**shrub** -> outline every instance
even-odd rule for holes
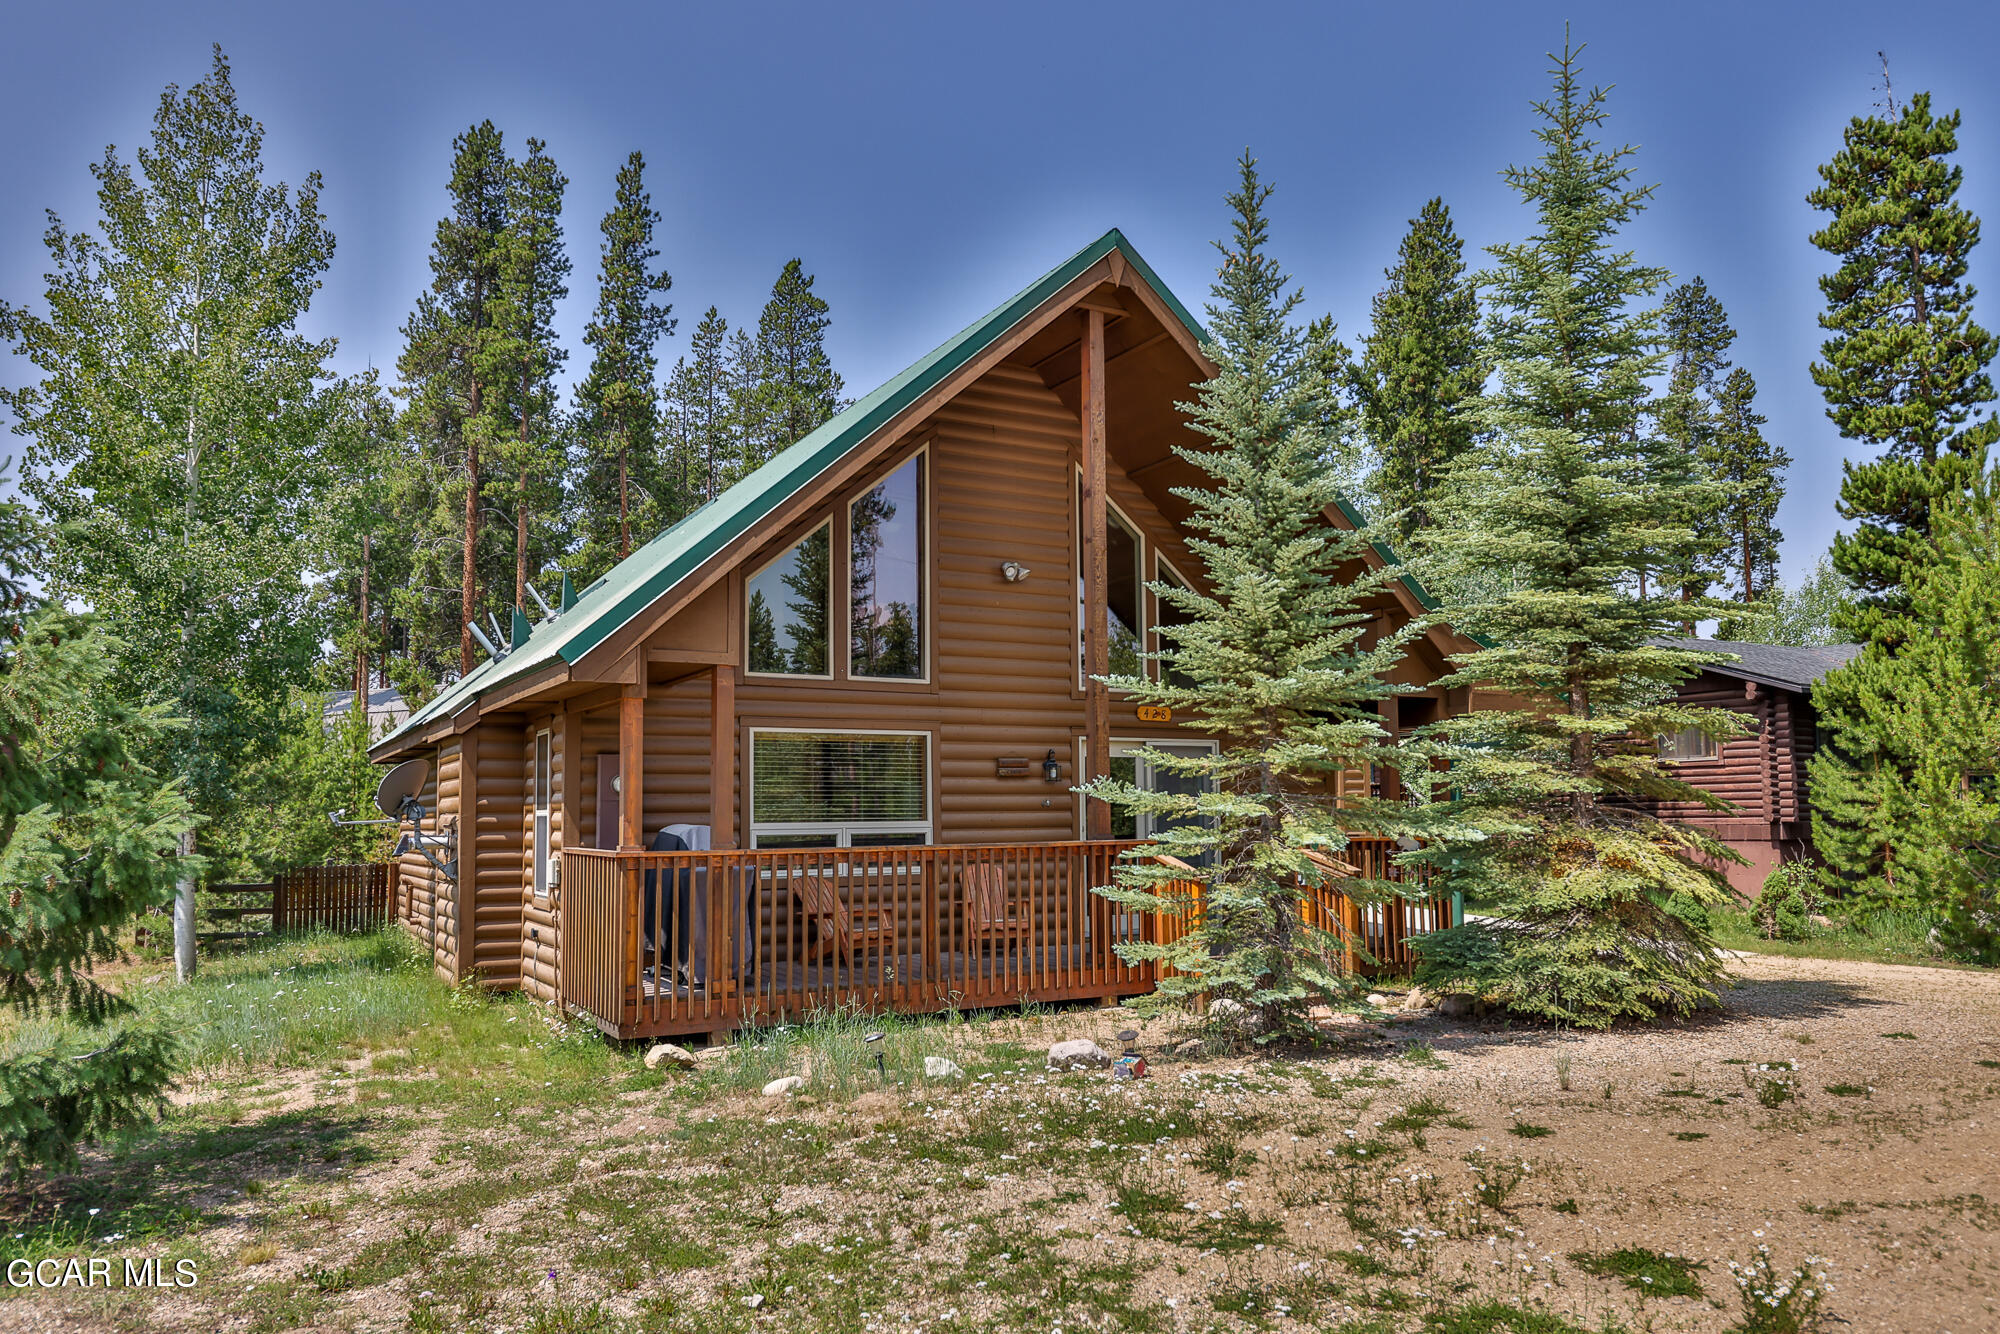
[[[1809,938],[1816,931],[1811,918],[1820,912],[1823,906],[1815,884],[1816,871],[1811,860],[1782,863],[1771,872],[1764,882],[1754,908],[1754,919],[1760,934],[1766,939],[1796,941]]]

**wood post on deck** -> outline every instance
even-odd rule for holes
[[[623,686],[619,715],[619,826],[618,848],[622,851],[640,851],[644,844],[644,742],[646,689],[642,665],[640,682]]]
[[[717,850],[734,849],[737,845],[735,826],[735,752],[736,736],[735,711],[736,668],[730,664],[719,664],[712,669],[711,702],[710,847]]]
[[[1086,312],[1087,330],[1082,345],[1081,400],[1080,404],[1082,473],[1080,554],[1084,587],[1084,654],[1086,717],[1085,770],[1078,778],[1083,782],[1109,772],[1109,689],[1097,678],[1108,671],[1106,440],[1104,311],[1093,307]],[[1110,837],[1111,810],[1102,800],[1085,799],[1085,837],[1093,840]]]

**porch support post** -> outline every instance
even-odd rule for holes
[[[1100,308],[1086,311],[1087,329],[1082,345],[1081,398],[1082,517],[1081,552],[1084,589],[1084,642],[1086,729],[1084,781],[1109,772],[1109,690],[1098,678],[1108,671],[1106,440],[1104,314]],[[1085,834],[1093,840],[1110,837],[1111,810],[1102,800],[1085,800]]]
[[[641,681],[623,687],[619,716],[619,851],[643,851],[643,798],[644,736],[646,685],[642,676]]]
[[[735,824],[736,726],[735,716],[736,670],[733,664],[718,664],[712,670],[710,754],[711,758],[710,841],[712,849],[734,849],[737,845]]]

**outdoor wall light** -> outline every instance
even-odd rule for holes
[[[1000,568],[1006,582],[1015,583],[1025,580],[1031,572],[1029,568],[1017,561],[1009,560],[1002,563]]]
[[[1056,783],[1061,781],[1061,765],[1054,750],[1050,748],[1042,765],[1043,778],[1050,783]]]

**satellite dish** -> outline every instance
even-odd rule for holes
[[[407,761],[393,768],[380,783],[375,799],[378,808],[388,818],[401,820],[403,803],[421,794],[429,776],[430,766],[427,760],[420,758]]]

